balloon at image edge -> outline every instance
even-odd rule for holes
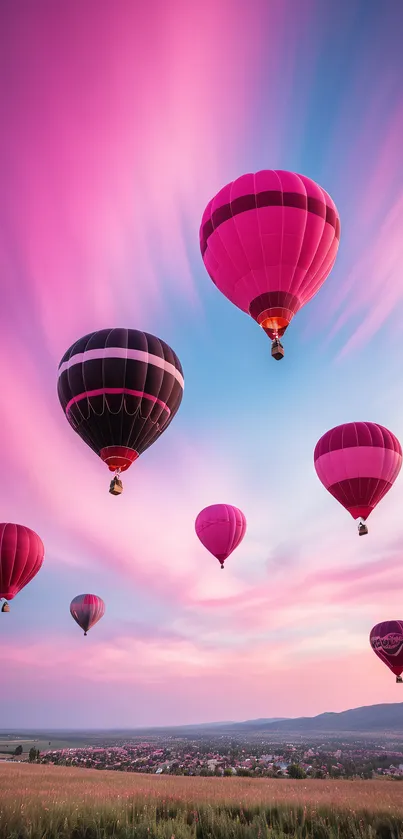
[[[245,536],[246,528],[246,518],[240,509],[232,505],[222,504],[215,504],[207,507],[200,511],[195,522],[196,534],[203,545],[211,554],[217,558],[223,570],[225,560],[239,545]]]
[[[88,632],[103,616],[105,612],[105,604],[103,600],[96,595],[90,594],[77,595],[71,602],[70,607],[70,612],[73,618],[84,632],[85,637]]]
[[[382,622],[374,626],[371,631],[369,638],[372,649],[377,656],[392,672],[396,677],[396,683],[403,683],[401,676],[403,672],[403,621],[395,620]]]
[[[148,333],[136,330],[115,328],[92,332],[75,342],[63,356],[58,369],[58,393],[60,404],[71,427],[92,450],[101,458],[115,475],[110,484],[110,493],[117,496],[124,490],[120,475],[148,448],[154,443],[168,427],[181,405],[184,386],[183,370],[176,354],[164,341]]]
[[[391,488],[400,471],[402,463],[402,449],[399,441],[393,433],[379,424],[370,422],[354,422],[340,425],[326,432],[317,443],[314,452],[314,465],[319,479],[331,495],[344,506],[355,520],[359,519],[358,529],[359,535],[367,535],[368,528],[365,522],[373,510]]]
[[[31,529],[22,525],[11,523],[0,523],[0,598],[5,600],[2,606],[1,612],[9,612],[10,608],[7,601],[12,600],[36,575],[42,566],[44,557],[44,546],[39,536]]]
[[[340,220],[336,206],[327,192],[308,177],[283,170],[263,170],[256,173],[246,174],[222,188],[205,208],[200,229],[200,248],[204,264],[210,277],[219,290],[236,306],[251,316],[263,329],[272,341],[272,357],[279,361],[284,356],[284,349],[280,340],[295,314],[317,293],[333,267],[338,250],[340,235]]]

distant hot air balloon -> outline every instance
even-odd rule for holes
[[[136,330],[115,328],[91,333],[80,339],[65,353],[59,366],[58,397],[69,423],[89,447],[104,461],[115,476],[110,485],[110,492],[118,496],[123,490],[120,476],[166,429],[177,412],[182,399],[184,384],[182,367],[175,353],[165,342],[150,334]]]
[[[74,597],[70,605],[70,611],[73,618],[83,630],[85,637],[90,629],[102,618],[105,612],[105,602],[99,597],[92,594],[85,594]]]
[[[0,599],[11,600],[32,580],[41,568],[44,557],[44,546],[39,536],[29,528],[18,524],[6,523],[0,523]],[[7,601],[2,605],[2,612],[10,612]]]
[[[369,532],[364,523],[372,511],[390,489],[398,475],[402,464],[402,451],[400,443],[393,433],[379,424],[368,422],[353,422],[338,426],[325,433],[317,443],[314,453],[314,465],[319,478],[328,491],[348,510],[354,519],[361,519],[358,529],[361,536]]]
[[[278,361],[285,353],[280,340],[296,312],[317,293],[333,266],[339,245],[340,221],[336,206],[328,194],[312,180],[304,176],[281,170],[264,170],[253,174],[247,174],[228,184],[209,202],[203,215],[200,231],[200,246],[205,267],[216,286],[231,302],[252,316],[272,340],[272,356]]]
[[[379,623],[372,628],[370,635],[370,643],[374,652],[388,667],[396,677],[396,683],[403,683],[401,676],[403,672],[403,620],[392,620]]]
[[[219,560],[222,570],[224,566],[224,562],[232,552],[236,549],[243,539],[246,531],[246,520],[244,514],[236,507],[226,504],[216,504],[205,508],[198,514],[195,524],[196,534],[206,549]]]

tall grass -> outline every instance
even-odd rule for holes
[[[228,800],[209,801],[209,789],[204,787],[204,798],[193,795],[198,779],[185,779],[186,795],[180,796],[177,785],[177,797],[167,794],[167,786],[161,788],[157,783],[147,783],[147,777],[137,777],[112,773],[88,772],[59,768],[21,765],[17,767],[0,767],[0,839],[244,839],[400,839],[403,835],[403,798],[401,785],[396,784],[396,807],[383,801],[383,788],[388,802],[389,792],[386,784],[372,782],[374,807],[360,805],[360,784],[353,782],[342,783],[350,792],[350,807],[345,800],[329,805],[316,805],[313,801],[297,804],[291,795],[287,800],[287,787],[280,781],[277,787],[281,802],[274,801],[273,785],[259,803],[248,799],[247,793],[257,782],[242,778],[245,793],[242,798],[232,795],[233,779],[225,779]],[[205,779],[213,782],[209,787],[213,789],[216,779]],[[101,777],[108,777],[105,788]]]

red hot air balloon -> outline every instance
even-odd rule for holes
[[[232,505],[222,504],[216,504],[205,508],[198,514],[195,524],[196,534],[206,549],[218,559],[223,570],[224,562],[232,552],[236,549],[243,539],[246,531],[246,520],[242,511]]]
[[[312,180],[304,176],[281,170],[264,170],[253,174],[247,174],[227,185],[210,201],[203,215],[200,231],[200,246],[205,267],[216,286],[231,302],[252,316],[272,340],[272,355],[277,361],[283,357],[284,351],[280,340],[296,312],[317,293],[333,266],[339,245],[340,221],[336,206],[328,194]]]
[[[68,422],[84,441],[106,464],[115,475],[110,485],[110,493],[118,495],[124,490],[119,476],[165,431],[177,412],[182,399],[184,384],[182,367],[174,351],[163,341],[148,333],[130,329],[105,329],[87,335],[78,341],[65,353],[59,366],[58,396]]]
[[[18,524],[6,523],[0,523],[0,599],[11,600],[35,577],[42,565],[44,557],[44,546],[39,536],[29,528]],[[2,612],[9,612],[9,607],[6,601],[2,608]]]
[[[99,597],[92,594],[85,594],[74,597],[70,605],[70,611],[73,618],[83,630],[85,637],[90,629],[102,618],[105,612],[105,602]]]
[[[370,643],[375,654],[383,661],[396,677],[396,683],[403,683],[401,676],[403,672],[403,621],[396,620],[388,621],[382,622],[373,627],[370,634]]]
[[[325,433],[317,443],[314,453],[314,465],[319,478],[328,491],[348,510],[354,519],[360,519],[359,528],[359,536],[368,533],[368,528],[364,523],[372,511],[390,489],[400,471],[402,462],[402,450],[399,442],[393,433],[379,424],[368,422],[354,422],[338,426]]]

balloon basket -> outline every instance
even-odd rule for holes
[[[368,528],[365,523],[360,523],[358,529],[359,536],[367,535],[368,533]]]
[[[396,676],[396,683],[398,684],[402,684],[403,682],[403,676]]]
[[[123,486],[122,482],[118,477],[114,477],[112,481],[110,482],[110,486],[109,490],[110,494],[115,495],[115,496],[120,495],[123,491]]]
[[[281,360],[284,356],[284,348],[280,341],[276,339],[272,342],[271,353],[272,357],[276,360]]]
[[[4,613],[9,613],[10,611],[10,607],[8,603],[6,602],[5,602],[2,607],[1,611]]]

